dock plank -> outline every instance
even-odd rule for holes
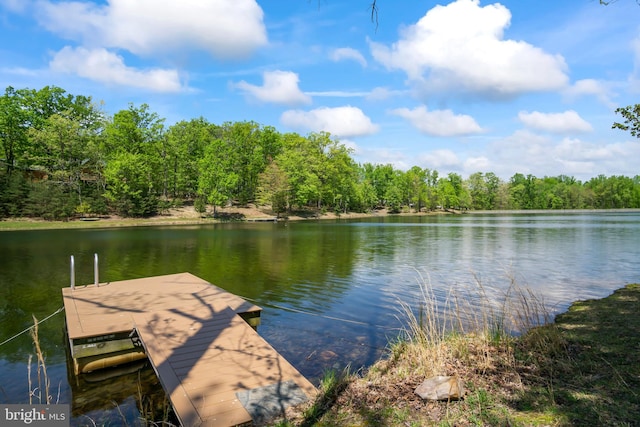
[[[206,304],[217,311],[229,307],[238,313],[261,311],[259,307],[204,280],[190,273],[179,273],[170,275],[142,278],[95,285],[77,286],[73,290],[69,287],[62,289],[63,298],[66,314],[68,335],[72,339],[133,330],[132,316],[136,314],[177,308],[187,313],[192,309]]]
[[[236,393],[293,380],[309,398],[315,393],[315,387],[307,380],[230,308],[215,312],[204,310],[191,312],[189,316],[201,318],[201,328],[183,328],[183,322],[190,320],[173,311],[133,315],[138,332],[153,366],[158,368],[158,377],[165,375],[159,371],[171,370],[170,378],[179,380],[179,385],[171,383],[163,384],[168,394],[182,399],[187,395],[190,403],[178,402],[186,420],[199,420],[204,425],[232,425],[251,422],[251,416],[238,400]],[[172,348],[168,343],[177,343],[178,347]],[[197,341],[197,345],[191,345],[191,341]],[[197,411],[196,416],[188,411]],[[185,354],[184,348],[191,350]],[[183,422],[183,416],[179,414],[179,418]],[[217,330],[212,324],[219,325]]]

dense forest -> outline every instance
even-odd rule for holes
[[[38,217],[48,219],[67,219],[79,216],[115,213],[124,216],[149,216],[186,203],[194,203],[197,210],[203,212],[231,204],[269,206],[278,214],[301,209],[342,212],[364,212],[383,207],[393,212],[428,210],[439,208],[472,209],[585,209],[640,208],[640,176],[598,176],[583,183],[569,176],[539,177],[517,173],[506,182],[491,172],[477,172],[465,179],[454,172],[441,177],[438,171],[415,166],[405,171],[396,169],[390,164],[357,164],[350,150],[327,133],[312,133],[305,136],[294,133],[280,133],[275,128],[251,122],[210,123],[203,117],[168,125],[145,104],[122,110],[109,117],[88,96],[72,95],[57,87],[45,87],[39,90],[7,87],[0,103],[0,217]]]

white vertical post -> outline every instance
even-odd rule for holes
[[[75,274],[74,257],[75,256],[71,255],[70,260],[70,286],[73,291],[75,288]]]
[[[98,259],[98,254],[96,253],[94,253],[94,284],[97,286],[99,286],[99,278]]]

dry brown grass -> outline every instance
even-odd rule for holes
[[[488,293],[479,281],[471,288],[453,288],[443,297],[437,298],[428,276],[418,273],[417,278],[422,294],[422,305],[417,311],[403,303],[403,315],[408,325],[404,336],[389,346],[389,357],[378,362],[361,375],[345,375],[330,405],[323,401],[324,410],[319,415],[313,404],[291,411],[283,425],[481,425],[498,425],[510,422],[509,408],[502,401],[524,389],[514,354],[513,337],[507,331],[527,327],[545,316],[535,310],[544,307],[530,292],[518,288],[514,281],[506,293],[499,299]],[[445,402],[424,401],[413,392],[425,379],[437,375],[458,376],[469,392],[464,400]],[[516,315],[513,310],[524,307],[525,311]],[[526,297],[532,300],[527,302],[518,300]]]
[[[437,300],[429,286],[424,287],[425,307],[422,314],[407,313],[410,326],[405,337],[390,346],[388,358],[375,364],[360,375],[333,376],[332,387],[323,387],[331,393],[321,393],[322,408],[316,408],[317,400],[302,408],[293,408],[278,425],[321,426],[348,425],[353,426],[468,426],[472,425],[509,426],[640,425],[640,352],[634,350],[640,349],[640,285],[629,285],[602,299],[576,302],[552,323],[543,323],[552,320],[542,300],[529,290],[520,288],[513,284],[500,300],[490,298],[482,287],[478,285],[474,298],[465,300],[451,290],[442,300]],[[455,375],[462,379],[468,391],[463,400],[443,402],[422,401],[413,391],[427,377],[433,375]],[[506,331],[519,332],[517,337]]]
[[[408,325],[404,335],[389,346],[389,355],[358,375],[337,376],[341,384],[332,387],[331,400],[321,393],[322,410],[317,409],[318,400],[304,407],[292,409],[280,424],[301,426],[360,425],[418,426],[429,425],[526,425],[509,404],[526,389],[521,373],[532,369],[517,359],[514,333],[523,333],[551,318],[542,300],[529,290],[520,288],[512,279],[510,288],[498,297],[489,293],[478,279],[472,288],[451,288],[444,296],[437,297],[428,277],[418,273],[418,281],[421,288],[423,304],[417,312],[403,303],[403,315]],[[443,402],[424,401],[413,392],[426,378],[436,375],[456,376],[462,380],[468,392],[464,400]],[[531,338],[541,349],[555,334],[540,335]],[[540,417],[545,424],[548,420],[545,414],[533,413],[532,418]]]
[[[54,402],[53,396],[50,393],[50,382],[45,361],[45,357],[40,345],[38,331],[38,327],[39,323],[36,317],[32,315],[34,324],[30,331],[36,355],[36,378],[34,383],[32,376],[32,355],[29,355],[28,366],[29,404],[48,404],[57,403],[60,395],[60,390],[58,390],[58,399]]]

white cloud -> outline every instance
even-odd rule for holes
[[[526,126],[532,129],[546,132],[563,134],[577,132],[589,132],[593,130],[592,126],[586,121],[576,112],[571,110],[560,113],[543,113],[535,111],[530,113],[522,110],[518,115],[519,120]]]
[[[599,81],[594,79],[583,79],[577,81],[572,85],[563,91],[564,96],[570,100],[574,100],[582,96],[594,96],[603,104],[609,108],[613,109],[615,106],[611,99],[614,94],[610,90],[605,83]]]
[[[0,72],[9,74],[17,76],[22,76],[35,77],[39,75],[39,71],[31,69],[29,69],[21,67],[10,67],[6,68],[2,67],[4,68],[0,68]]]
[[[367,94],[366,99],[373,101],[381,100],[385,100],[394,96],[403,95],[407,93],[406,91],[396,90],[391,90],[387,88],[383,87],[376,87]]]
[[[634,55],[634,68],[632,72],[629,77],[629,83],[632,90],[634,93],[640,92],[640,37],[638,37],[632,41],[632,48]]]
[[[177,70],[161,69],[139,70],[129,67],[124,64],[123,58],[104,49],[89,50],[84,48],[77,48],[65,47],[54,56],[50,63],[50,67],[54,72],[71,73],[95,81],[111,85],[120,85],[140,88],[157,92],[178,92],[183,90]]]
[[[492,161],[493,166],[493,170],[497,175],[507,179],[516,173],[529,174],[533,174],[540,177],[546,175],[557,175],[557,171],[562,169],[562,165],[554,159],[552,153],[554,146],[554,140],[546,136],[539,135],[527,130],[518,130],[511,135],[495,141],[490,144],[488,156]]]
[[[630,176],[637,175],[637,160],[640,156],[640,141],[617,142],[613,143],[596,143],[573,138],[563,138],[558,140],[547,136],[538,135],[526,130],[520,130],[507,137],[493,142],[490,146],[487,157],[491,159],[492,171],[505,179],[516,173],[532,174],[538,177],[549,176],[555,176],[562,174],[573,176],[580,180],[587,180],[600,174],[608,175],[619,174]]]
[[[0,0],[0,6],[1,6],[12,12],[19,13],[25,12],[30,5],[30,2],[25,0]]]
[[[428,111],[425,106],[420,106],[412,110],[406,108],[402,108],[391,110],[390,113],[405,118],[416,128],[423,133],[434,136],[456,136],[474,134],[484,131],[470,115],[456,115],[450,110],[440,110]]]
[[[470,171],[468,175],[472,174],[476,172],[491,172],[491,162],[487,157],[483,156],[477,157],[471,157],[467,158],[464,162],[464,171]]]
[[[373,57],[389,69],[399,69],[407,73],[410,81],[422,85],[424,90],[455,91],[498,98],[515,96],[527,92],[557,90],[567,85],[566,64],[562,56],[546,53],[541,49],[523,41],[504,39],[504,31],[510,24],[511,14],[507,8],[498,3],[481,7],[478,0],[459,0],[444,6],[436,6],[415,24],[402,30],[400,39],[390,47],[370,41],[370,46]]]
[[[334,61],[349,60],[353,60],[359,63],[363,67],[367,67],[367,62],[363,55],[357,50],[349,47],[344,47],[333,50],[330,55],[330,59]]]
[[[311,103],[311,98],[302,92],[298,87],[299,77],[295,72],[275,70],[277,71],[267,71],[263,73],[263,86],[258,86],[250,84],[245,81],[239,82],[233,85],[259,101],[287,105],[298,105]]]
[[[421,163],[425,164],[429,169],[442,169],[455,170],[459,169],[461,162],[457,154],[451,150],[445,149],[438,149],[421,155],[420,158]]]
[[[351,97],[356,98],[364,98],[370,101],[375,101],[384,100],[394,96],[403,95],[407,94],[407,91],[401,90],[392,90],[382,87],[377,87],[369,91],[346,91],[342,90],[316,91],[308,91],[304,94],[311,96],[326,97],[349,98]]]
[[[363,144],[357,147],[354,154],[357,158],[357,161],[361,163],[382,164],[391,164],[394,168],[405,171],[416,165],[414,158],[408,158],[407,153],[400,149],[394,148],[369,147]]]
[[[296,110],[285,111],[281,116],[280,120],[282,124],[291,128],[301,130],[306,130],[316,132],[325,131],[337,136],[346,138],[373,134],[379,130],[379,126],[375,124],[358,108],[350,106],[344,106],[333,108],[324,107],[308,111]]]
[[[614,145],[605,145],[599,146],[587,143],[577,138],[563,138],[556,146],[553,151],[556,158],[565,159],[565,161],[580,162],[597,162],[610,160],[623,153]]]
[[[340,140],[340,144],[344,145],[347,149],[351,151],[354,155],[358,153],[360,150],[360,148],[355,141],[354,141],[344,138]]]
[[[107,0],[106,4],[71,1],[55,2],[43,0],[36,7],[41,24],[54,33],[79,42],[86,46],[95,46],[124,49],[135,54],[151,55],[160,52],[182,52],[190,50],[203,50],[218,58],[224,59],[245,57],[268,42],[262,10],[255,0],[220,0],[212,1],[190,0]]]
[[[349,91],[310,91],[304,93],[309,96],[330,97],[346,98],[357,97],[365,97],[369,95],[369,92]]]

